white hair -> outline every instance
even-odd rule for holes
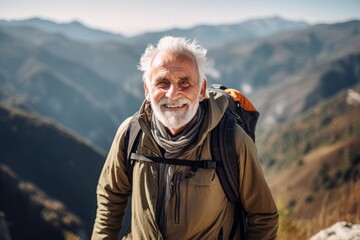
[[[152,62],[155,57],[159,52],[178,53],[187,53],[191,55],[194,59],[197,65],[200,86],[204,79],[206,79],[205,73],[207,64],[207,60],[206,56],[207,50],[199,45],[197,44],[196,40],[191,42],[183,37],[166,36],[160,39],[156,47],[150,44],[148,45],[140,59],[139,67],[137,68],[143,72],[142,80],[150,84],[151,66]]]

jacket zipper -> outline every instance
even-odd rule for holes
[[[176,172],[175,179],[175,213],[175,224],[179,224],[180,220],[180,186],[182,178],[182,172]]]
[[[222,240],[223,238],[223,228],[221,228],[218,235],[218,240]]]

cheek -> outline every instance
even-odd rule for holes
[[[198,101],[199,89],[194,89],[196,88],[192,89],[192,91],[187,94],[186,97],[192,102]]]
[[[149,98],[155,101],[156,103],[160,101],[165,95],[165,91],[158,89],[152,89],[150,93],[149,93],[151,97]]]

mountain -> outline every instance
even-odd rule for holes
[[[278,82],[284,82],[291,78],[294,74],[303,74],[309,71],[314,67],[322,64],[360,51],[360,21],[351,21],[342,23],[313,25],[307,28],[281,33],[270,37],[245,44],[241,42],[234,42],[217,48],[209,49],[209,56],[213,70],[218,74],[214,77],[210,74],[209,78],[211,81],[218,82],[235,87],[235,88],[250,89],[254,91]]]
[[[354,137],[360,134],[360,114],[360,82],[344,90],[327,100],[323,100],[317,105],[306,112],[298,119],[282,125],[264,134],[263,138],[258,139],[258,144],[264,156],[263,160],[269,167],[276,165],[277,171],[281,170],[289,164],[296,164],[301,165],[305,155],[323,146],[339,142],[344,143],[345,139]],[[291,154],[284,156],[279,154],[286,153]],[[266,163],[265,159],[270,159]],[[276,159],[280,159],[277,164]]]
[[[186,36],[193,39],[197,39],[205,46],[209,46],[222,44],[233,41],[255,39],[261,37],[266,37],[280,32],[297,29],[305,28],[309,25],[304,22],[298,22],[286,20],[280,17],[276,16],[268,18],[250,20],[234,24],[212,25],[200,25],[190,28],[179,29],[177,28],[156,32],[150,32],[127,38],[121,35],[87,27],[80,22],[76,21],[68,23],[57,23],[49,20],[38,18],[33,18],[21,20],[14,20],[10,21],[0,20],[0,26],[24,26],[36,28],[42,31],[52,33],[58,33],[72,40],[79,41],[87,43],[112,42],[136,44],[140,44],[143,49],[149,42],[155,44],[161,37],[165,35]]]
[[[309,25],[304,22],[289,21],[279,17],[270,17],[272,18],[256,19],[250,20],[234,24],[212,25],[198,25],[194,27],[181,29],[177,28],[171,29],[164,31],[145,33],[130,38],[131,42],[141,44],[145,47],[148,43],[155,44],[162,37],[167,35],[176,36],[185,36],[191,39],[196,39],[202,45],[206,47],[210,47],[222,45],[232,42],[242,42],[267,37],[282,32],[292,30],[296,30],[308,27]]]
[[[0,164],[5,165],[21,179],[34,185],[49,196],[62,202],[70,211],[78,216],[83,223],[88,235],[90,232],[94,221],[96,205],[96,187],[105,156],[103,152],[93,145],[77,136],[73,133],[50,120],[12,108],[0,106],[0,133],[1,137],[0,142],[1,149],[0,154]],[[7,181],[14,186],[5,189],[1,188],[1,191],[10,191],[14,194],[26,195],[17,201],[25,201],[28,206],[34,197],[30,197],[28,193],[20,193],[18,187],[19,181],[14,178],[12,180],[5,176],[3,181]],[[1,194],[2,198],[6,196],[5,200],[0,202],[2,205],[9,201],[10,196]],[[14,211],[14,205],[7,205],[9,210]],[[12,212],[10,217],[14,214],[21,214],[21,212]],[[4,211],[3,206],[1,206],[0,210]],[[38,194],[34,193],[35,198]]]
[[[62,202],[50,197],[44,192],[29,182],[24,181],[5,165],[0,164],[0,207],[3,229],[0,228],[0,236],[7,234],[0,239],[8,240],[14,239],[67,239],[71,237],[78,239],[87,239],[87,234],[80,219],[66,208]]]
[[[305,234],[299,238],[291,237],[291,239],[303,239],[312,235],[325,226],[331,225],[340,220],[359,222],[360,210],[359,194],[360,190],[360,153],[359,149],[360,139],[360,85],[359,83],[322,102],[310,109],[300,118],[276,128],[258,138],[257,143],[260,153],[260,157],[266,173],[270,187],[282,213],[284,229],[281,230],[289,234],[288,238],[284,237],[283,239],[289,239],[293,231]]]
[[[0,101],[10,106],[18,107],[50,117],[71,128],[103,148],[108,148],[111,142],[110,135],[112,135],[118,126],[119,119],[124,118],[126,115],[122,113],[121,108],[126,109],[127,104],[119,99],[117,95],[127,95],[121,87],[103,78],[89,68],[80,64],[66,59],[60,58],[44,49],[0,31],[0,79]]]
[[[247,43],[242,42],[241,38],[209,49],[210,67],[208,73],[209,83],[219,83],[240,89],[253,91],[248,95],[263,114],[259,121],[270,125],[280,123],[293,118],[310,108],[321,100],[354,83],[359,80],[358,63],[358,54],[360,50],[360,24],[358,20],[334,24],[322,24],[280,33],[269,37],[257,39]],[[132,44],[128,43],[114,43],[90,44],[75,42],[58,35],[45,32],[33,28],[17,26],[19,27],[2,27],[4,33],[17,40],[26,38],[25,44],[30,45],[38,51],[42,51],[51,56],[69,63],[66,68],[60,69],[57,75],[79,71],[67,68],[86,68],[88,77],[83,73],[71,77],[72,82],[84,89],[85,81],[80,80],[98,75],[91,91],[87,91],[87,96],[91,97],[108,112],[102,116],[108,115],[114,123],[112,130],[130,113],[135,112],[143,98],[141,78],[141,73],[135,69],[143,48],[134,40]],[[245,29],[258,29],[254,26],[262,26],[258,32],[266,27],[274,30],[285,29],[288,25],[295,26],[279,18],[274,18],[265,20],[248,21],[240,24]],[[63,124],[72,128],[81,133],[91,133],[90,128],[77,130],[84,125],[76,126],[70,125],[68,121],[61,120]],[[89,137],[104,148],[109,145],[110,140],[94,140],[100,137]],[[56,119],[60,116],[39,112]],[[215,32],[224,26],[211,26]],[[140,35],[144,37],[140,42],[146,43],[147,35]],[[188,34],[192,33],[195,28],[188,29]],[[53,70],[57,70],[57,66],[52,66]],[[103,84],[103,88],[98,88],[99,84]],[[209,36],[205,33],[198,36]],[[127,102],[134,103],[128,106]],[[100,133],[90,134],[95,136]]]
[[[3,72],[0,76],[10,89],[5,93],[2,102],[23,102],[30,110],[58,120],[63,124],[73,129],[105,149],[109,147],[113,133],[120,122],[137,110],[143,98],[141,74],[136,68],[147,38],[146,35],[138,43],[134,40],[129,43],[86,43],[73,41],[57,34],[45,32],[31,27],[17,26],[4,26],[0,28],[4,39],[1,43],[2,49]],[[252,91],[248,94],[260,111],[259,130],[266,124],[278,124],[294,118],[320,101],[323,97],[328,97],[359,80],[359,74],[357,68],[360,45],[359,20],[333,24],[322,24],[279,33],[268,37],[261,36],[246,44],[241,38],[220,44],[208,49],[210,65],[207,73],[209,83],[220,83],[227,86]],[[286,28],[286,21],[278,18],[250,21],[240,24],[243,28],[256,29],[257,25],[262,26],[258,32],[267,28],[277,30]],[[46,83],[43,89],[51,88],[51,98],[56,98],[55,104],[50,105],[52,101],[43,101],[49,98],[46,92],[39,93],[39,88],[31,82],[42,81]],[[67,90],[60,93],[49,86],[47,79],[54,79],[64,85]],[[224,26],[211,26],[215,32]],[[31,95],[33,99],[40,99],[33,104],[29,100]],[[18,77],[35,80],[20,81]],[[39,69],[45,70],[46,74],[39,74]],[[80,104],[72,104],[80,101],[73,97],[81,98]],[[13,85],[17,82],[21,82],[20,87]],[[58,104],[62,109],[56,111]],[[207,38],[207,34],[198,35]],[[272,22],[276,27],[270,28]],[[71,108],[66,108],[70,105],[75,105]],[[85,114],[88,121],[84,121]],[[15,101],[13,96],[18,96]],[[24,52],[25,54],[14,54]]]
[[[332,96],[338,92],[360,82],[360,72],[359,68],[360,62],[360,51],[355,51],[344,57],[331,61],[324,61],[310,69],[291,76],[287,79],[281,82],[275,83],[256,92],[251,96],[255,105],[261,113],[261,117],[259,121],[259,133],[271,129],[275,126],[295,119],[300,116],[306,111],[318,103],[327,98]]]
[[[216,77],[209,76],[209,80],[215,82],[240,89],[247,93],[249,97],[261,113],[258,130],[269,129],[275,125],[294,119],[323,99],[331,96],[339,91],[360,81],[359,63],[360,47],[360,21],[349,21],[349,22],[325,25],[317,25],[301,30],[288,32],[247,44],[228,44],[226,48],[220,48],[210,49],[209,56],[212,61],[212,71],[217,73]]]
[[[83,65],[95,72],[103,78],[120,85],[132,93],[134,79],[141,79],[140,71],[139,73],[136,68],[143,49],[137,46],[126,43],[103,42],[101,43],[89,43],[77,42],[54,33],[45,32],[31,27],[18,26],[16,27],[0,27],[0,29],[9,35],[17,39],[26,39],[26,42],[44,50],[60,58]],[[142,87],[140,83],[138,87]]]
[[[67,23],[56,23],[56,22],[39,18],[29,18],[31,19],[19,20],[14,20],[10,21],[0,20],[0,26],[24,26],[33,27],[43,31],[53,33],[57,33],[65,36],[70,39],[77,41],[92,43],[110,41],[120,42],[124,41],[125,37],[120,34],[111,33],[106,31],[90,28],[78,21],[74,21]]]
[[[44,48],[53,53],[64,58],[74,61],[79,61],[83,64],[96,70],[101,76],[118,82],[121,75],[122,82],[126,82],[127,89],[141,88],[141,84],[135,85],[132,82],[140,76],[137,73],[136,68],[141,54],[148,43],[156,43],[162,36],[167,35],[184,36],[189,38],[196,39],[204,46],[219,45],[223,46],[230,42],[242,42],[249,39],[254,40],[286,31],[305,28],[307,24],[303,22],[295,22],[286,20],[279,17],[273,17],[271,18],[250,20],[236,24],[218,25],[202,25],[191,28],[183,29],[171,29],[164,31],[153,33],[147,33],[132,37],[120,42],[111,42],[97,44],[89,46],[85,44],[77,42],[67,41],[56,34],[58,31],[38,27],[39,32],[34,29],[34,25],[24,24],[31,20],[17,21],[11,21],[7,24],[3,24],[3,30],[17,37],[24,39]],[[71,36],[63,35],[71,41]],[[138,91],[134,95],[139,96]],[[55,23],[51,25],[59,25]],[[130,75],[130,70],[133,70]]]

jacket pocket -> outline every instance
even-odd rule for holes
[[[181,188],[181,182],[183,173],[181,172],[176,172],[174,181],[174,185],[175,201],[175,224],[179,224],[180,220],[180,206],[181,200],[180,202],[181,196],[180,192]]]
[[[191,186],[209,186],[215,183],[216,174],[215,170],[202,170],[204,171],[198,170],[194,176],[188,180],[188,185]]]

